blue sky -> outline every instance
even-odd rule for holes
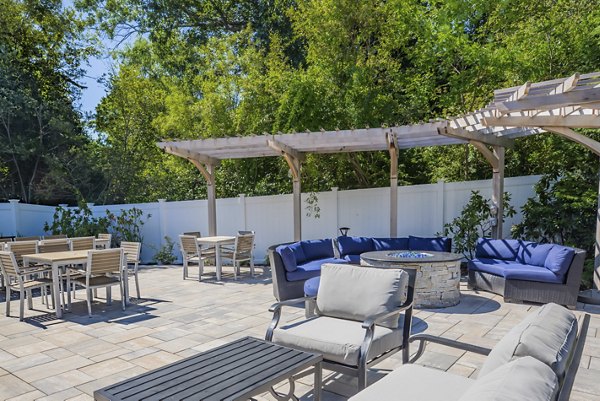
[[[82,90],[80,102],[81,110],[85,113],[90,112],[94,112],[96,107],[106,92],[105,84],[98,82],[103,76],[107,76],[110,71],[113,64],[113,59],[107,55],[105,57],[99,58],[93,57],[88,60],[89,66],[85,67],[87,71],[84,77],[79,82],[88,88]]]

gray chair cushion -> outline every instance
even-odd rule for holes
[[[323,354],[324,359],[352,366],[358,366],[360,348],[365,336],[366,331],[359,322],[322,316],[316,318],[284,326],[275,330],[272,341],[277,344],[314,353]],[[369,360],[391,349],[402,346],[402,328],[392,329],[381,327],[376,327],[372,344],[368,354]]]
[[[381,269],[346,265],[326,264],[321,267],[321,277],[319,291],[317,298],[317,306],[319,315],[359,321],[363,321],[368,317],[393,310],[401,306],[408,282],[408,275],[405,271],[396,269]],[[398,327],[398,318],[396,317],[381,324],[386,327],[393,328]]]
[[[558,380],[552,369],[545,364],[532,357],[523,357],[498,368],[492,372],[477,380],[473,384],[458,401],[551,401],[555,399],[559,388]],[[432,385],[434,383],[422,383]]]
[[[396,369],[383,378],[352,397],[349,401],[457,401],[476,381],[442,371],[417,365],[407,364]]]
[[[531,356],[549,366],[559,378],[562,378],[565,372],[567,362],[577,336],[577,321],[575,315],[564,307],[551,303],[543,306],[529,315],[520,323],[507,333],[492,350],[481,369],[479,377],[483,377],[503,365],[516,358]]]

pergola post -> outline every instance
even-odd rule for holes
[[[398,168],[397,139],[396,135],[389,132],[387,136],[388,140],[388,146],[390,158],[390,237],[397,237],[398,215],[398,208],[397,204],[398,200],[398,178],[397,174]]]
[[[493,170],[493,190],[492,201],[494,205],[496,213],[496,224],[492,230],[492,238],[499,239],[503,238],[503,222],[504,212],[503,208],[504,184],[505,156],[505,148],[500,146],[493,146],[493,152],[498,161],[497,166]]]
[[[588,137],[578,133],[569,128],[563,127],[542,127],[547,131],[552,132],[578,143],[583,145],[600,157],[600,143]],[[598,203],[596,220],[595,243],[594,273],[593,280],[594,284],[597,289],[600,289],[600,173],[599,175]]]
[[[191,159],[190,160],[203,175],[207,183],[208,218],[208,225],[209,235],[213,236],[217,235],[216,210],[216,204],[215,171],[215,164],[204,164],[197,160]]]
[[[496,224],[492,229],[492,237],[496,239],[502,238],[503,234],[503,217],[504,213],[503,208],[504,178],[505,152],[505,148],[501,146],[493,146],[493,151],[489,150],[485,144],[477,141],[469,141],[484,157],[492,167],[493,171],[492,186],[493,187],[492,202],[495,209]]]
[[[292,148],[281,142],[271,138],[267,143],[269,147],[281,153],[288,165],[292,174],[293,198],[294,237],[294,241],[300,241],[302,238],[301,221],[302,217],[301,196],[301,164],[304,159],[304,154]]]

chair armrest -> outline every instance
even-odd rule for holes
[[[418,334],[410,337],[409,344],[419,340],[419,347],[415,355],[409,362],[413,363],[423,355],[426,344],[430,342],[474,353],[487,356],[491,351],[491,349],[445,338],[424,334]]]
[[[367,329],[386,319],[398,314],[412,307],[412,302],[408,302],[395,309],[391,311],[385,312],[369,317],[363,321],[362,326],[365,329]]]
[[[269,309],[270,312],[273,312],[273,317],[265,335],[265,340],[270,341],[272,340],[273,333],[279,322],[281,315],[282,308],[285,306],[292,306],[297,304],[301,302],[304,302],[317,299],[314,297],[303,297],[279,302],[272,305]]]
[[[274,304],[269,308],[269,312],[275,312],[285,306],[293,306],[299,303],[308,301],[312,300],[316,300],[316,297],[300,297],[302,298],[297,298],[278,302]]]

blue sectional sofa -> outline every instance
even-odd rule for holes
[[[582,250],[555,244],[540,244],[533,242],[508,239],[498,240],[479,238],[476,247],[476,258],[468,262],[469,278],[469,286],[474,289],[480,289],[490,291],[503,296],[506,301],[526,301],[544,303],[554,302],[575,309],[586,252]]]
[[[452,241],[448,238],[427,238],[410,236],[402,238],[380,238],[340,236],[334,239],[328,239],[308,240],[271,246],[268,250],[273,280],[273,290],[275,298],[280,301],[297,298],[304,296],[304,285],[307,280],[320,276],[321,265],[328,263],[339,263],[360,264],[360,254],[368,251],[393,250],[450,251]],[[313,279],[312,284],[314,290],[318,289],[318,283]]]

